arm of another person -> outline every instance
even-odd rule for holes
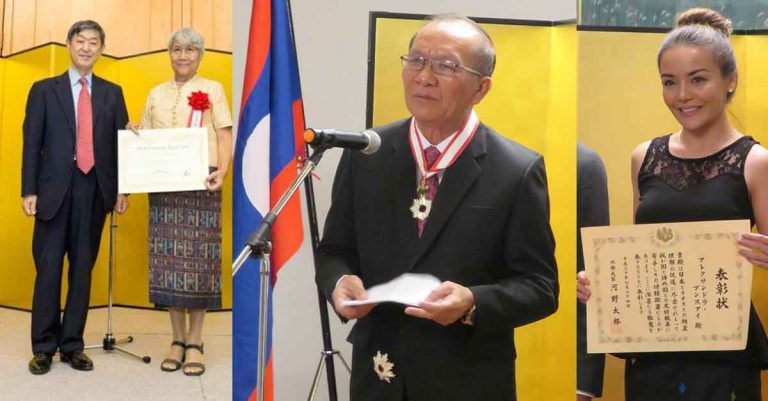
[[[31,88],[28,97],[26,107],[26,113],[23,125],[22,177],[22,187],[21,192],[22,198],[22,206],[24,213],[28,216],[34,216],[37,211],[37,187],[41,153],[43,141],[43,135],[45,120],[45,108],[43,92],[36,82]]]
[[[227,175],[232,156],[232,126],[216,129],[217,141],[217,150],[218,158],[217,169],[206,177],[205,186],[211,192],[220,191]]]
[[[512,209],[511,217],[508,223],[504,247],[504,270],[503,277],[498,283],[471,287],[477,309],[476,332],[493,333],[504,332],[510,328],[524,325],[543,318],[555,312],[558,307],[559,288],[557,267],[554,253],[555,247],[554,237],[550,225],[550,212],[546,173],[543,157],[539,156],[528,165],[522,178]]]
[[[217,169],[206,177],[205,184],[207,189],[212,192],[221,190],[225,179],[227,175],[232,156],[232,120],[231,115],[223,87],[218,82],[211,91],[211,120],[216,133],[217,143]]]
[[[633,216],[637,209],[640,199],[638,178],[639,172],[646,154],[651,142],[647,141],[640,144],[633,150],[631,158],[631,179],[633,191]],[[586,272],[581,271],[577,275],[577,297],[579,301],[583,303],[588,301],[591,296],[591,292],[589,288],[590,281]]]
[[[354,216],[353,185],[354,187],[352,153],[347,149],[343,154],[338,166],[333,185],[330,210],[326,219],[323,237],[318,248],[316,264],[317,268],[315,280],[318,286],[325,295],[343,321],[365,317],[375,305],[347,306],[342,305],[343,300],[360,300],[368,298],[364,288],[364,284],[359,274],[359,262],[357,257],[356,234]]]
[[[749,262],[758,267],[768,269],[768,223],[768,150],[756,143],[751,149],[746,159],[744,171],[745,178],[749,192],[756,223],[757,233],[744,234],[737,242],[743,247],[740,252]]]
[[[117,86],[117,92],[116,96],[117,108],[114,123],[115,121],[114,131],[116,137],[118,130],[125,129],[129,120],[124,97],[121,87]],[[116,202],[113,210],[119,214],[124,214],[127,210],[129,205],[128,198],[128,194],[117,194]],[[117,138],[115,138],[115,145],[114,154],[117,155]],[[116,159],[114,163],[118,163]]]
[[[606,171],[602,161],[596,152],[580,146],[578,154],[577,173],[577,228],[596,226],[605,226],[610,224],[607,179]],[[586,354],[586,311],[584,305],[577,305],[577,401],[588,401],[595,397],[602,397],[605,360],[605,354]],[[577,269],[583,273],[584,269],[584,262],[580,231],[576,233],[579,240],[577,254]],[[581,299],[583,294],[577,291],[577,298]]]
[[[631,161],[631,180],[633,188],[633,223],[635,213],[639,205],[640,200],[639,185],[638,179],[640,170],[651,141],[647,141],[637,146],[633,151]]]

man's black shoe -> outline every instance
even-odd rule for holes
[[[93,370],[93,363],[91,359],[81,350],[77,350],[67,353],[61,353],[60,357],[62,362],[69,363],[71,367],[77,370],[85,371],[89,371]]]
[[[52,361],[52,355],[44,352],[39,352],[34,354],[33,358],[29,362],[28,366],[30,373],[37,375],[41,375],[49,372],[51,367]]]

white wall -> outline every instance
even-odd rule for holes
[[[381,11],[424,14],[453,13],[474,17],[522,19],[556,21],[576,18],[576,0],[293,0],[292,7],[307,127],[359,130],[365,128],[369,11]],[[275,401],[306,399],[319,358],[322,343],[311,249],[306,240],[298,255],[281,271],[275,291],[274,331]],[[236,121],[239,112],[251,5],[250,0],[233,0],[233,107]],[[330,203],[330,188],[341,151],[328,151],[317,171],[322,180],[315,182],[316,200],[321,228]],[[351,347],[344,340],[351,325],[342,326],[333,313],[330,317],[334,348],[340,349],[346,360],[351,361]],[[336,372],[340,400],[348,400],[348,375],[337,361]],[[328,400],[326,380],[324,375],[316,400]],[[305,238],[309,239],[309,230],[305,227]]]

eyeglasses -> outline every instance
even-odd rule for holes
[[[412,56],[404,55],[400,57],[402,61],[404,69],[412,71],[421,71],[427,62],[430,63],[432,71],[437,75],[450,76],[457,73],[458,69],[462,69],[468,72],[484,78],[485,75],[469,67],[450,60],[440,59],[430,59],[419,56]]]

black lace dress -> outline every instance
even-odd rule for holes
[[[638,180],[640,197],[635,216],[635,223],[652,223],[744,219],[755,220],[744,175],[745,160],[750,150],[757,142],[752,137],[742,137],[714,154],[703,158],[685,159],[674,156],[669,151],[669,135],[655,139],[651,142],[639,171]],[[768,341],[758,316],[752,306],[750,313],[750,324],[747,348],[741,351],[644,353],[620,356],[627,359],[625,376],[626,401],[704,400],[711,401],[761,401],[760,388],[760,370],[768,368]]]

